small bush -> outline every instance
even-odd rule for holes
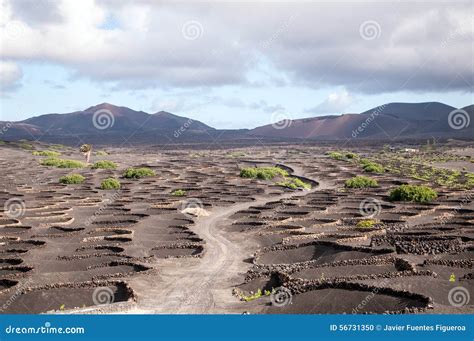
[[[274,178],[276,176],[280,176],[284,177],[288,176],[288,172],[278,167],[253,167],[255,168],[250,167],[249,168],[245,168],[241,170],[240,175],[241,177],[246,178],[256,178],[264,180],[270,180]]]
[[[429,202],[437,198],[437,192],[431,188],[427,186],[421,185],[420,186],[414,185],[401,185],[390,192],[390,199],[394,201],[411,201],[423,203]]]
[[[240,177],[245,178],[256,178],[257,176],[257,168],[243,168],[240,173]]]
[[[285,181],[279,182],[276,184],[279,186],[291,189],[311,189],[311,185],[307,183],[304,182],[298,178],[290,178]]]
[[[340,152],[337,152],[333,151],[335,152],[331,152],[325,153],[331,158],[337,160],[343,160],[344,158],[344,154]]]
[[[60,162],[59,168],[81,168],[85,167],[85,164],[83,162],[72,160],[61,160],[61,164]]]
[[[44,166],[47,166],[58,167],[61,162],[61,160],[57,158],[48,158],[40,161],[40,164]]]
[[[103,151],[98,151],[94,154],[97,156],[105,156],[109,155],[107,152]]]
[[[64,176],[59,179],[59,182],[63,184],[78,184],[82,183],[85,179],[86,178],[79,174],[69,174],[71,175]]]
[[[378,187],[378,182],[374,179],[364,176],[357,176],[350,179],[346,180],[345,185],[346,188],[373,188]]]
[[[186,195],[186,191],[184,190],[178,189],[171,192],[172,197],[173,196],[181,197]]]
[[[115,169],[117,168],[117,164],[111,161],[103,160],[101,161],[99,161],[93,164],[91,168],[94,169]]]
[[[61,154],[61,153],[54,151],[50,151],[46,150],[44,151],[34,151],[33,150],[32,155],[37,156],[43,156],[50,157],[54,158],[60,156]]]
[[[359,155],[355,153],[351,152],[346,152],[345,157],[348,159],[355,159],[359,158]]]
[[[258,289],[257,292],[252,295],[244,296],[240,297],[246,302],[249,302],[257,299],[261,297],[262,297],[262,293],[261,289]]]
[[[114,178],[108,178],[101,182],[101,189],[106,190],[119,189],[121,188],[121,184],[120,181]]]
[[[385,170],[383,166],[377,163],[372,162],[368,162],[363,166],[363,170],[367,172],[376,173],[383,173]]]
[[[5,141],[1,140],[0,141],[0,145],[4,145],[7,143]]]
[[[377,225],[377,221],[373,219],[365,219],[367,220],[362,220],[358,222],[356,226],[359,228],[372,228],[376,223]]]
[[[154,171],[148,168],[130,168],[125,171],[125,172],[123,176],[126,178],[133,179],[138,179],[144,177],[150,176],[154,176],[156,175]]]
[[[85,164],[79,161],[54,158],[48,158],[41,161],[40,164],[44,166],[50,166],[60,168],[81,168],[85,167]]]
[[[474,187],[474,173],[466,173],[465,176],[466,180],[465,185],[469,189]]]

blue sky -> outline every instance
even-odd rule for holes
[[[249,128],[270,123],[276,112],[293,119],[328,114],[357,113],[388,102],[416,102],[439,101],[459,108],[472,104],[472,28],[461,20],[469,4],[429,6],[430,11],[425,17],[412,15],[413,10],[405,4],[392,4],[400,17],[398,21],[386,15],[387,5],[369,10],[358,5],[344,13],[335,5],[301,4],[288,10],[280,5],[261,5],[253,9],[257,14],[231,20],[235,12],[247,13],[249,8],[230,6],[183,5],[174,7],[138,2],[126,6],[89,1],[83,4],[66,0],[43,4],[53,8],[32,8],[2,0],[4,15],[0,24],[3,31],[0,65],[2,88],[0,92],[0,121],[16,121],[47,113],[67,113],[105,102],[151,113],[162,110],[199,120],[216,128]],[[351,21],[345,25],[332,26],[343,20],[347,13]],[[321,25],[314,28],[313,21],[320,14]],[[439,28],[439,21],[445,22],[444,29]],[[84,13],[94,14],[83,18]]]

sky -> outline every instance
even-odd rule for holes
[[[201,121],[216,128],[251,128],[285,118],[292,119],[333,114],[358,113],[389,102],[419,102],[438,101],[460,108],[473,103],[474,64],[474,3],[470,1],[292,1],[213,1],[41,0],[0,0],[0,121],[17,121],[42,114],[72,112],[105,102],[151,113],[163,110]]]

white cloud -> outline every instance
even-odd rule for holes
[[[0,61],[0,94],[4,94],[14,90],[21,86],[21,81],[23,74],[21,69],[16,63],[10,62]]]
[[[343,91],[336,93],[332,93],[322,102],[315,107],[305,110],[309,113],[320,114],[340,114],[344,112],[354,101],[353,97],[345,90],[341,90]]]
[[[102,82],[113,82],[118,88],[173,87],[209,87],[230,84],[257,85],[264,86],[268,83],[249,79],[249,73],[258,69],[262,59],[272,63],[281,75],[275,74],[275,80],[284,79],[286,84],[318,88],[325,86],[343,86],[351,92],[383,93],[403,90],[410,91],[472,90],[473,77],[472,54],[473,33],[470,1],[462,2],[395,2],[276,3],[267,2],[249,3],[209,3],[132,1],[70,0],[35,2],[34,8],[27,7],[31,0],[0,0],[2,12],[0,27],[3,31],[10,22],[21,22],[23,28],[18,38],[2,40],[1,57],[11,60],[38,60],[61,64],[73,70],[75,75]],[[377,21],[382,32],[377,39],[365,40],[360,35],[360,25],[367,20]],[[187,39],[183,35],[183,25],[190,21],[197,21],[202,29],[197,39]],[[111,28],[106,25],[112,16],[115,22]]]

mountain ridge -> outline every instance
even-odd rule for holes
[[[474,120],[474,104],[460,109],[438,102],[407,103],[395,102],[381,105],[360,113],[347,113],[339,115],[327,115],[290,120],[281,124],[269,124],[250,129],[216,129],[196,120],[164,111],[149,113],[107,103],[97,104],[86,109],[63,114],[53,113],[35,116],[18,122],[0,122],[0,138],[13,139],[28,138],[48,140],[74,136],[96,140],[113,141],[130,137],[152,143],[163,140],[178,142],[178,138],[189,141],[198,140],[213,140],[217,137],[237,139],[261,138],[270,139],[342,140],[351,138],[372,139],[398,139],[406,137],[441,137],[474,138],[474,122],[470,124],[471,116]],[[457,115],[458,125],[453,128],[454,119]],[[458,129],[465,119],[465,126]]]

